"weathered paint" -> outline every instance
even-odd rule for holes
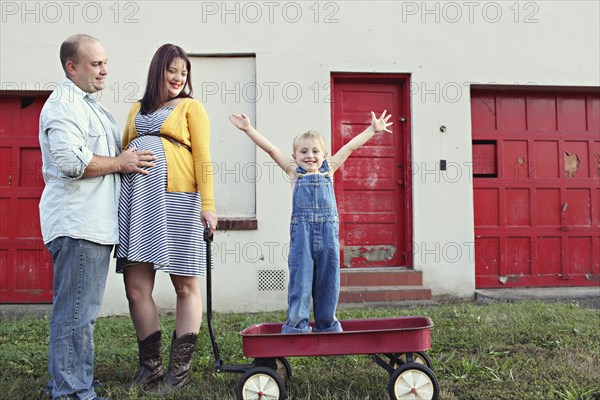
[[[580,163],[580,159],[576,153],[569,153],[568,151],[564,151],[564,158],[565,176],[568,178],[573,178],[579,167]]]
[[[344,258],[344,266],[351,267],[353,263],[358,259],[361,265],[365,263],[387,263],[395,257],[396,253],[396,247],[390,246],[345,246],[343,250]]]

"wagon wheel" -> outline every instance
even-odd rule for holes
[[[283,382],[287,384],[292,374],[291,367],[288,361],[282,357],[277,358],[258,358],[254,360],[254,367],[266,367],[271,369],[279,375]]]
[[[413,352],[413,362],[419,364],[424,365],[431,369],[432,369],[432,360],[426,352]],[[407,363],[407,358],[406,353],[401,353],[399,354],[395,354],[400,360],[402,364],[398,365],[392,361],[390,366],[397,367]]]
[[[243,376],[238,386],[238,400],[281,400],[286,399],[285,386],[279,375],[272,369],[265,367],[255,367],[246,372]]]
[[[439,381],[433,372],[427,367],[423,365],[415,363],[410,363],[399,366],[391,375],[388,387],[388,393],[391,400],[415,400],[420,399],[437,400],[439,395]]]
[[[276,358],[276,368],[277,366],[276,372],[280,377],[284,383],[288,383],[292,375],[292,372],[291,367],[286,358],[280,357],[281,358]]]

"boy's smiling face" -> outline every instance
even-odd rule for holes
[[[298,142],[298,146],[293,155],[294,160],[298,163],[298,165],[309,173],[315,173],[319,171],[327,155],[319,142],[313,139],[302,139]]]

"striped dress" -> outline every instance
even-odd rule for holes
[[[167,168],[162,140],[159,136],[160,128],[175,106],[160,108],[153,113],[145,115],[138,113],[135,120],[136,128],[139,136],[130,143],[128,148],[134,147],[139,150],[152,150],[157,158],[155,167],[149,169],[150,174],[146,175],[135,173],[123,175],[119,207],[119,244],[116,251],[118,273],[122,273],[127,266],[141,262],[154,264],[155,269],[176,275],[189,276],[200,276],[205,274],[206,266],[206,244],[203,239],[203,226],[201,220],[201,198],[199,193],[167,192]],[[179,151],[190,151],[181,146]]]

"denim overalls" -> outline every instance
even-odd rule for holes
[[[282,329],[282,333],[307,333],[312,331],[309,325],[311,296],[312,297],[315,322],[315,332],[339,332],[343,329],[335,316],[339,293],[340,280],[339,275],[340,264],[339,253],[339,232],[337,208],[329,166],[325,159],[318,173],[308,175],[302,167],[297,168],[298,175],[293,192],[293,206],[290,230],[291,239],[288,264],[290,276],[288,294],[288,318]]]

